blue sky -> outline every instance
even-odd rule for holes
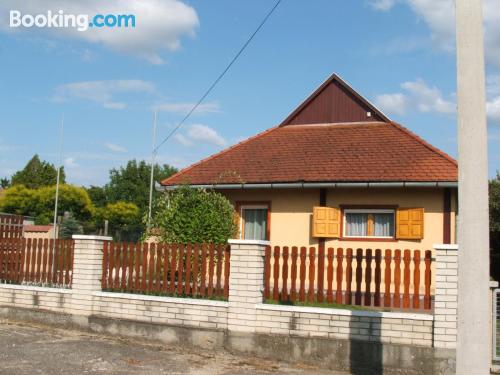
[[[6,0],[0,4],[0,109],[0,177],[9,175],[21,168],[34,153],[53,163],[58,163],[58,134],[62,112],[65,118],[64,160],[68,181],[75,184],[100,185],[107,182],[109,169],[123,165],[128,159],[150,159],[153,107],[159,110],[159,139],[167,135],[225,66],[275,1],[206,1],[148,0],[123,2],[119,0],[74,2],[59,0],[17,2]],[[456,158],[455,67],[452,0],[299,1],[284,0],[271,18],[228,74],[181,130],[159,150],[158,161],[183,167],[256,133],[276,125],[334,71],[388,115]],[[8,27],[8,12],[13,9],[32,15],[62,8],[66,13],[111,13],[136,15],[136,29],[95,29],[83,32],[67,29],[12,29]],[[493,0],[485,0],[486,56],[487,60],[490,176],[500,169],[500,11]]]

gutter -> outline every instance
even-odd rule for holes
[[[220,184],[194,184],[189,186],[196,188],[213,189],[248,189],[284,189],[291,188],[295,189],[308,188],[390,188],[413,187],[442,188],[458,188],[458,182],[447,181],[439,182],[413,182],[409,181],[407,182],[329,182],[307,183],[303,182],[295,183],[262,183]],[[155,189],[158,191],[170,191],[175,190],[183,185],[171,185],[165,186],[155,183]]]

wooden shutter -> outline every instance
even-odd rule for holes
[[[399,239],[422,239],[424,234],[424,208],[397,208],[397,224],[396,237]]]
[[[313,207],[313,221],[312,225],[313,237],[329,238],[338,237],[340,236],[340,211],[338,208],[328,207]]]

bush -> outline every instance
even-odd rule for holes
[[[115,203],[109,203],[104,207],[97,209],[96,216],[96,225],[102,228],[105,220],[108,220],[109,226],[109,234],[114,236],[116,241],[137,241],[141,236],[143,230],[143,226],[141,222],[141,217],[139,208],[133,203],[120,201]]]
[[[150,234],[158,236],[162,242],[177,243],[206,243],[223,244],[236,234],[237,227],[234,218],[234,209],[230,202],[221,194],[214,191],[210,191],[184,186],[162,197],[155,202],[154,213],[152,220]]]

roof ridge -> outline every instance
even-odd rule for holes
[[[275,130],[279,129],[279,126],[276,126],[265,130],[257,134],[237,143],[218,152],[198,161],[198,162],[192,164],[187,167],[182,169],[178,172],[171,176],[161,181],[161,185],[168,184],[169,180],[176,178],[180,176],[198,165],[210,160],[211,160],[232,150],[255,139],[259,138]]]
[[[452,163],[453,165],[458,166],[458,164],[456,160],[448,154],[429,143],[415,133],[410,130],[402,125],[394,121],[390,121],[389,124],[404,133],[418,142],[430,150],[438,154],[445,159]]]

